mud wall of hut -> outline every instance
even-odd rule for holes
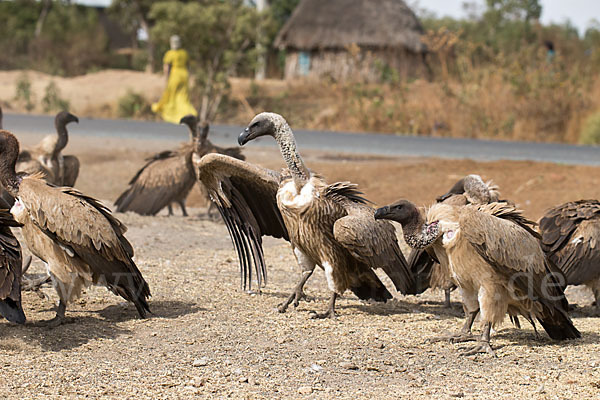
[[[285,79],[292,79],[301,77],[318,78],[332,78],[339,81],[350,80],[362,80],[370,82],[380,82],[386,73],[385,69],[394,69],[401,78],[425,76],[426,70],[423,55],[403,50],[370,50],[350,51],[344,50],[322,50],[305,52],[293,50],[287,51],[284,75]]]

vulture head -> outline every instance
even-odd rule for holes
[[[250,123],[238,137],[238,142],[241,147],[244,144],[261,136],[271,136],[277,139],[277,136],[281,135],[289,129],[286,120],[281,115],[274,113],[264,112],[255,116]]]
[[[407,200],[400,200],[390,205],[381,207],[376,210],[374,217],[376,219],[386,219],[395,221],[403,225],[403,226],[422,221],[422,218],[420,212],[414,204]]]
[[[79,123],[79,121],[78,117],[66,111],[61,111],[56,115],[55,120],[55,125],[58,130],[58,127],[63,127],[72,122],[76,122]]]
[[[19,143],[15,136],[6,130],[0,130],[0,182],[13,197],[17,197],[16,195],[18,191],[19,179],[15,171],[15,166],[19,152]]]
[[[492,182],[485,183],[479,175],[471,174],[456,182],[449,192],[436,198],[437,202],[442,202],[450,197],[463,194],[471,204],[486,204],[494,201],[498,201],[499,194],[497,190],[497,186],[493,185]]]
[[[406,200],[400,200],[390,205],[382,207],[376,210],[374,217],[376,219],[386,219],[401,223],[405,240],[410,247],[417,249],[422,249],[428,246],[436,240],[440,234],[439,221],[433,221],[427,225],[421,214],[416,206],[412,203]]]
[[[184,124],[189,128],[192,133],[195,129],[197,124],[197,117],[191,114],[188,114],[180,119],[179,124]]]

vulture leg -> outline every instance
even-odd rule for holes
[[[22,282],[21,291],[33,291],[38,292],[44,284],[51,282],[51,276],[44,274],[37,277],[31,278],[27,276],[22,276]],[[34,274],[37,275],[39,274]]]
[[[186,217],[188,216],[188,214],[185,207],[185,201],[183,200],[179,200],[178,203],[181,209],[182,213],[183,216]]]
[[[330,299],[329,304],[328,310],[324,313],[311,313],[311,318],[316,319],[335,318],[338,316],[335,312],[335,302],[337,298],[338,294],[336,292],[332,292],[332,295]]]
[[[25,259],[23,263],[22,270],[22,276],[25,274],[31,265],[32,261],[32,256],[30,255],[28,255]]]
[[[173,215],[173,210],[171,204],[168,204],[168,216],[173,216],[174,214]]]
[[[64,323],[65,321],[66,302],[65,302],[61,299],[57,308],[57,312],[55,317],[50,320],[45,322],[45,325],[51,328],[57,327]]]
[[[445,307],[443,308],[451,308],[451,303],[450,299],[451,295],[451,289],[444,289],[444,293],[445,297],[443,306]]]
[[[482,333],[480,338],[478,340],[476,345],[471,347],[464,350],[461,354],[465,356],[474,355],[480,353],[487,353],[496,358],[496,355],[490,344],[490,337],[492,324],[491,322],[487,322]]]
[[[214,202],[210,201],[207,211],[207,215],[210,220],[217,221],[220,219],[220,215],[219,214],[214,212],[214,211],[216,208],[216,206]]]
[[[298,306],[300,300],[306,297],[303,291],[303,288],[307,281],[310,277],[315,269],[316,263],[312,262],[309,258],[297,248],[295,248],[294,251],[297,261],[302,270],[301,278],[294,290],[291,294],[286,301],[278,305],[278,310],[280,313],[284,313],[289,305],[293,302],[295,308]]]
[[[300,280],[291,294],[286,301],[278,305],[278,310],[280,313],[284,313],[289,305],[293,302],[294,307],[298,307],[300,299],[307,298],[303,291],[303,287],[312,274],[314,270],[314,265],[312,270],[305,270],[302,272],[302,276]]]
[[[467,317],[463,326],[459,332],[453,333],[432,338],[426,341],[430,342],[449,341],[453,343],[458,343],[476,340],[471,332],[472,326],[479,312],[479,308],[477,310],[467,313]]]

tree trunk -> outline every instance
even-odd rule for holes
[[[52,0],[42,0],[42,9],[39,16],[35,27],[34,36],[37,38],[41,35],[46,18],[52,6]]]

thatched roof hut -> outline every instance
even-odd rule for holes
[[[278,35],[275,42],[276,47],[287,50],[286,69],[286,77],[306,75],[331,75],[341,79],[355,75],[372,80],[377,74],[370,65],[378,60],[397,70],[404,75],[411,75],[422,66],[426,46],[421,40],[423,29],[415,14],[403,0],[302,0]],[[308,61],[301,61],[308,56]],[[312,64],[307,68],[306,63]]]

